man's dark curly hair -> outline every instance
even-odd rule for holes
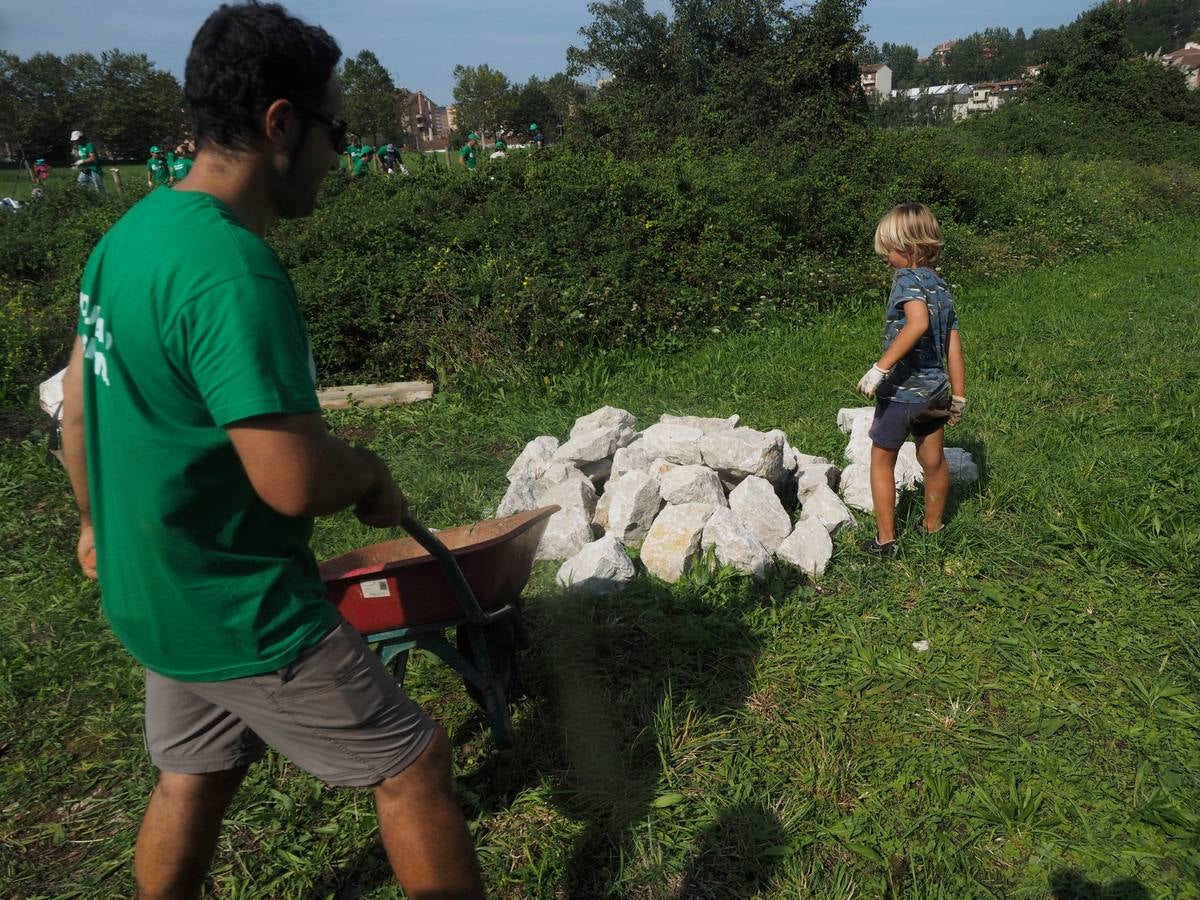
[[[199,148],[210,144],[229,149],[246,149],[261,132],[260,116],[276,99],[288,99],[313,106],[320,104],[323,92],[342,54],[338,45],[324,29],[309,25],[290,15],[280,4],[251,2],[237,5],[224,4],[209,16],[195,36],[186,64],[185,93],[193,134]]]

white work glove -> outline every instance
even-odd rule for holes
[[[881,382],[886,378],[890,371],[881,369],[877,365],[873,365],[863,376],[858,383],[857,390],[869,398],[874,397],[876,391]]]
[[[947,420],[947,425],[952,426],[958,424],[964,416],[967,403],[967,398],[956,395],[952,395],[949,416]]]
[[[72,167],[77,167],[81,165],[83,161],[81,160],[77,160],[72,163]]]

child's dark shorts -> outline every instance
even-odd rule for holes
[[[948,390],[927,401],[919,402],[903,402],[877,397],[874,419],[868,435],[874,444],[890,450],[899,450],[910,433],[916,438],[924,437],[944,428],[948,417],[950,396]]]

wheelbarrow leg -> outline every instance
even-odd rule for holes
[[[486,683],[481,691],[484,708],[487,713],[496,745],[501,748],[506,748],[512,744],[513,733],[508,706],[507,686],[502,683],[503,679],[488,646],[487,636],[484,628],[469,623],[463,626],[466,631],[475,667]]]

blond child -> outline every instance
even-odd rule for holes
[[[934,269],[944,243],[936,217],[924,204],[910,203],[895,207],[878,222],[873,248],[895,271],[886,309],[882,356],[859,381],[858,391],[877,400],[870,433],[872,443],[870,473],[877,536],[861,545],[868,554],[887,557],[896,553],[895,514],[895,466],[899,450],[910,433],[915,441],[917,458],[924,472],[925,510],[918,532],[929,535],[943,530],[943,515],[951,481],[943,450],[944,427],[959,422],[965,410],[965,366],[954,303],[947,285]]]

